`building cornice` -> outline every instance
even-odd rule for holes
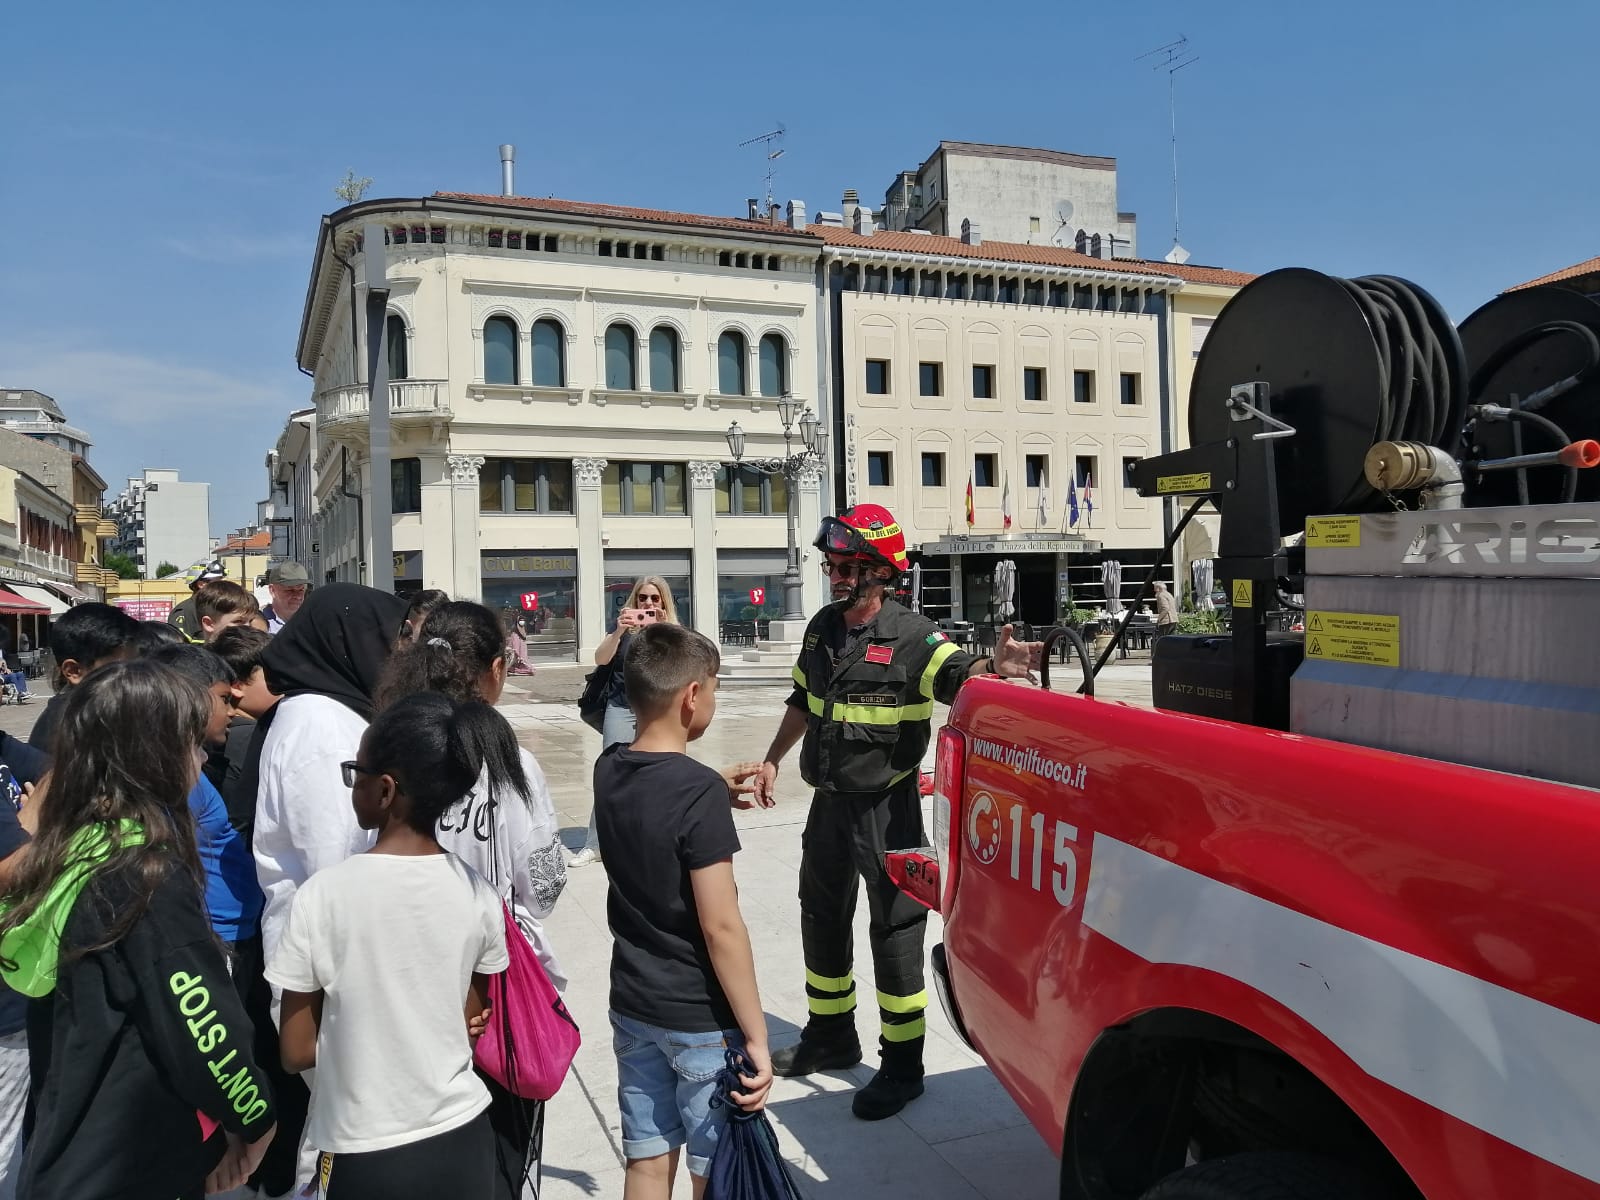
[[[1089,268],[1047,264],[1010,262],[994,259],[931,253],[923,254],[866,247],[829,245],[823,252],[825,262],[876,264],[951,269],[987,274],[1064,279],[1076,282],[1148,286],[1162,291],[1175,292],[1182,290],[1186,281],[1173,276],[1149,274],[1112,268]]]

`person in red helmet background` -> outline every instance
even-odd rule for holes
[[[860,883],[866,883],[880,1031],[881,1068],[852,1101],[855,1116],[872,1121],[892,1116],[923,1092],[923,1052],[926,1028],[923,947],[927,910],[899,892],[886,872],[885,852],[925,845],[918,788],[921,762],[931,739],[934,702],[951,703],[963,681],[986,672],[1028,678],[1039,665],[1042,643],[1018,643],[1004,627],[993,656],[973,657],[956,648],[932,621],[893,600],[894,583],[908,567],[903,532],[887,508],[861,503],[824,520],[814,546],[823,553],[833,600],[809,622],[794,671],[795,690],[754,784],[757,803],[770,808],[780,761],[803,738],[800,771],[815,793],[803,837],[799,892],[809,1016],[798,1044],[772,1053],[774,1074],[798,1076],[855,1065],[863,1058],[855,1023],[852,924]]]

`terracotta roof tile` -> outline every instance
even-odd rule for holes
[[[460,201],[503,208],[507,207],[604,219],[618,219],[667,224],[682,224],[729,230],[758,235],[780,235],[809,239],[812,230],[795,230],[786,225],[733,217],[698,214],[548,198],[439,192],[434,194],[436,199]]]
[[[947,256],[1023,265],[1056,266],[1172,277],[1194,282],[1239,287],[1251,281],[1254,275],[1215,267],[1174,264],[1162,261],[1096,258],[1065,247],[985,241],[974,247],[956,238],[939,235],[881,231],[865,236],[841,227],[813,224],[807,227],[830,245],[902,253]]]
[[[1516,291],[1559,282],[1592,274],[1600,274],[1600,257],[1595,257],[1546,275],[1506,289],[1508,291]]]

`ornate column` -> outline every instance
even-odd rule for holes
[[[445,460],[450,480],[451,527],[450,552],[452,585],[449,589],[454,599],[481,601],[481,558],[479,550],[479,473],[485,461],[482,455],[450,454]],[[425,568],[430,554],[425,550]]]
[[[817,552],[811,544],[820,525],[822,512],[821,493],[821,467],[814,460],[802,467],[797,481],[798,493],[798,541],[802,584],[803,610],[808,615],[817,612],[824,602]]]
[[[588,661],[594,649],[605,635],[604,553],[602,539],[601,487],[606,460],[598,457],[577,457],[572,460],[576,494],[575,501],[578,529],[576,552],[578,569],[578,651],[580,661]]]
[[[718,565],[717,556],[715,493],[716,477],[723,464],[716,461],[692,460],[687,464],[690,478],[689,511],[692,527],[692,575],[693,609],[698,630],[715,641],[719,639],[720,619],[717,586]]]

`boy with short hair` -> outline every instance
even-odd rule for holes
[[[54,695],[41,713],[30,734],[29,745],[48,754],[53,733],[68,691],[93,669],[106,663],[135,656],[134,643],[140,623],[121,609],[105,603],[89,602],[74,606],[53,621],[49,635],[49,645],[55,660]]]
[[[199,623],[203,642],[210,643],[227,628],[237,625],[248,626],[260,612],[260,606],[255,596],[243,587],[230,581],[217,581],[204,588],[197,590],[194,596],[195,613]]]
[[[628,696],[638,723],[633,744],[617,743],[603,753],[593,772],[597,827],[610,861],[629,865],[609,878],[608,919],[614,937],[610,1003],[629,1200],[666,1200],[682,1149],[686,1145],[695,1198],[702,1196],[714,1146],[727,1118],[726,1109],[709,1107],[727,1047],[742,1048],[755,1069],[734,1101],[750,1112],[763,1108],[772,1078],[765,1020],[756,983],[748,933],[739,911],[731,858],[740,848],[731,813],[728,783],[718,772],[686,756],[686,744],[702,736],[714,716],[719,653],[706,637],[679,625],[657,624],[638,630],[623,668]]]

